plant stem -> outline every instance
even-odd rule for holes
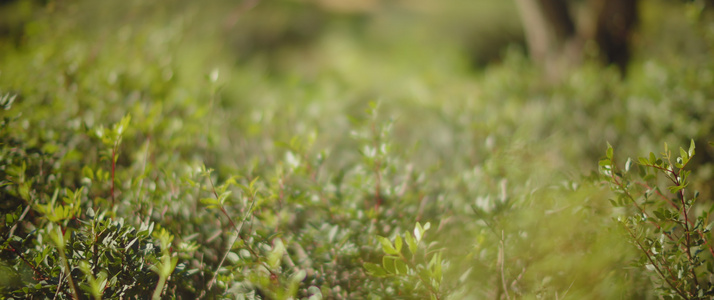
[[[79,300],[80,299],[79,295],[77,291],[78,290],[77,286],[76,286],[71,274],[71,269],[67,259],[64,252],[65,247],[63,246],[61,247],[57,247],[57,249],[60,255],[60,257],[65,267],[65,272],[67,273],[67,277],[69,280],[70,288],[72,292],[73,297],[75,300]],[[60,230],[59,228],[58,226],[58,230]],[[62,235],[60,235],[61,239]]]
[[[501,279],[502,287],[505,293],[507,299],[510,300],[510,296],[508,292],[507,286],[506,284],[504,267],[505,263],[505,259],[504,240],[504,231],[502,231],[502,233],[499,250],[499,259],[501,275]]]
[[[37,268],[28,261],[25,258],[11,243],[6,244],[10,247],[10,251],[16,253],[23,262],[30,267],[35,274],[37,280],[44,280],[49,279],[41,273]]]
[[[427,288],[432,295],[434,295],[437,300],[440,300],[440,297],[438,293],[429,280],[422,277],[421,273],[415,272],[417,273],[417,277]],[[408,265],[410,269],[415,270],[416,270],[416,267],[413,262],[409,261],[402,253],[399,253],[399,258],[403,261]]]
[[[228,219],[231,225],[235,229],[236,235],[230,243],[228,248],[224,254],[216,269],[212,278],[209,282],[206,289],[201,295],[203,296],[207,290],[211,288],[216,279],[218,272],[222,266],[226,259],[233,245],[240,236],[240,233],[244,224],[251,212],[255,202],[255,197],[251,194],[249,199],[251,203],[244,217],[239,226],[236,226],[232,219],[222,204],[220,208],[222,212]],[[212,190],[217,200],[219,198],[209,174],[208,178],[211,185]],[[253,255],[257,257],[257,254],[250,246],[246,245],[246,247]]]
[[[635,242],[638,247],[645,255],[648,260],[652,265],[663,280],[684,299],[690,299],[685,293],[678,288],[671,282],[669,280],[654,261],[647,250],[645,249],[639,241],[636,236],[626,224],[623,224],[632,238]]]
[[[678,195],[681,202],[682,208],[682,212],[684,216],[685,236],[686,236],[685,243],[686,248],[685,251],[688,259],[691,266],[690,271],[695,285],[693,288],[698,290],[699,284],[695,269],[695,263],[692,257],[691,252],[691,231],[689,225],[688,210],[684,193],[684,189],[683,188],[679,190]],[[676,181],[675,183],[679,188],[681,185],[681,181],[678,172],[675,176]]]
[[[160,273],[159,279],[159,283],[158,281],[157,286],[152,296],[152,300],[156,300],[161,299],[161,295],[163,291],[164,286],[166,282],[167,277],[166,277],[161,274]]]

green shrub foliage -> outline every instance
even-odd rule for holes
[[[219,1],[198,4],[190,1],[164,0],[151,2],[93,1],[8,1],[0,9],[0,27],[11,23],[12,31],[0,31],[0,295],[0,299],[704,299],[712,293],[711,203],[713,114],[711,13],[704,1],[643,3],[642,28],[627,79],[614,70],[585,63],[560,83],[546,82],[517,45],[503,50],[499,61],[474,71],[462,38],[475,34],[461,29],[475,20],[515,30],[513,4],[437,4],[382,2],[374,9],[338,12],[322,1],[281,1],[266,3]],[[634,160],[619,161],[621,153],[646,153],[664,143],[690,147]],[[608,140],[618,148],[608,147],[605,158],[599,153]]]
[[[616,168],[613,147],[608,147],[605,159],[600,161],[601,171],[610,184],[617,197],[611,201],[614,206],[627,208],[624,215],[618,218],[633,243],[641,252],[641,257],[636,264],[650,271],[657,279],[658,288],[666,299],[698,299],[711,297],[714,293],[712,283],[714,270],[712,263],[714,248],[710,241],[712,223],[709,216],[714,209],[714,205],[700,203],[699,192],[689,192],[690,176],[691,172],[687,167],[695,153],[695,144],[693,139],[689,149],[679,148],[679,155],[673,156],[666,143],[660,157],[651,152],[649,156],[638,158],[639,170],[633,170],[633,160],[627,159],[623,170]],[[667,181],[666,185],[662,184],[662,180]]]

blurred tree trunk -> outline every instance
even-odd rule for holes
[[[579,1],[557,0],[516,0],[522,20],[530,54],[534,62],[543,66],[548,77],[552,80],[558,80],[567,69],[579,64],[584,57],[587,42],[591,41],[597,46],[598,56],[604,63],[617,65],[624,75],[630,56],[629,42],[638,17],[637,4],[638,0],[593,0]]]

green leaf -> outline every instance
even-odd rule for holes
[[[643,165],[649,165],[649,163],[647,159],[648,158],[640,157],[639,156],[639,160],[638,158],[640,164]]]
[[[676,193],[685,188],[686,186],[687,185],[682,185],[676,186],[677,185],[668,187],[671,193]]]
[[[684,161],[685,160],[688,158],[688,153],[681,147],[679,148],[680,152],[680,155]]]
[[[650,152],[649,157],[649,164],[654,165],[656,164],[657,160],[657,159],[654,153],[652,152]]]
[[[398,259],[396,260],[395,261],[395,266],[397,274],[407,274],[408,272],[408,268],[405,262],[399,259]]]
[[[278,239],[275,239],[273,243],[274,243],[273,248],[269,254],[267,260],[268,265],[273,268],[276,268],[279,264],[285,252],[285,248],[283,243],[281,239],[277,238]]]
[[[226,191],[220,194],[218,199],[218,203],[220,203],[220,205],[223,205],[227,197],[231,195],[232,192],[230,191]]]
[[[382,245],[382,248],[384,252],[388,254],[396,255],[400,252],[398,252],[387,238],[381,236],[377,236],[377,238]]]
[[[299,270],[299,271],[295,273],[290,277],[290,281],[294,283],[298,283],[302,282],[305,278],[307,274],[305,270]]]
[[[688,155],[690,158],[694,156],[695,154],[695,143],[693,139],[691,139],[690,142],[690,146],[688,151]]]
[[[22,199],[23,199],[28,202],[31,200],[30,197],[30,185],[28,182],[24,182],[18,187],[18,191]]]
[[[613,158],[613,154],[614,150],[612,146],[611,146],[608,141],[607,146],[606,157],[611,160]]]
[[[127,129],[130,122],[131,118],[130,114],[125,115],[118,124],[116,124],[114,129],[117,135],[122,135],[126,129]]]
[[[363,266],[367,271],[368,274],[372,276],[379,277],[383,277],[387,275],[387,272],[380,266],[376,264],[367,262],[363,264]]]
[[[217,199],[213,198],[203,198],[199,200],[201,201],[200,202],[205,205],[212,208],[212,207],[216,207],[220,206],[220,205]]]
[[[59,146],[55,145],[57,144],[50,143],[48,143],[42,146],[42,152],[49,154],[53,154],[59,150]]]
[[[399,253],[401,253],[402,245],[402,240],[400,236],[398,234],[395,239],[395,250]]]
[[[435,255],[436,259],[435,263],[433,266],[433,272],[434,276],[433,277],[439,281],[441,280],[442,276],[442,261],[441,252],[440,252]]]
[[[665,216],[663,212],[659,210],[655,210],[657,211],[653,211],[653,212],[658,219],[663,220],[665,219]]]
[[[395,264],[397,258],[392,256],[384,256],[382,261],[382,265],[387,272],[391,274],[397,274],[397,272]]]
[[[84,166],[82,170],[82,172],[83,176],[89,178],[90,180],[94,180],[94,175],[92,169],[87,166]]]
[[[407,232],[405,232],[405,239],[410,252],[411,252],[412,255],[416,255],[417,249],[417,243],[415,239],[411,233]]]
[[[259,179],[261,177],[257,176],[250,182],[249,187],[251,191],[251,193],[252,195],[252,191],[256,190],[255,189],[255,184]]]

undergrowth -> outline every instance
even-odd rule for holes
[[[88,2],[70,1],[25,13],[19,40],[2,40],[0,64],[0,298],[103,299],[131,298],[214,299],[657,299],[698,299],[711,297],[711,146],[712,62],[699,56],[671,60],[641,51],[625,79],[614,70],[586,63],[558,85],[545,82],[517,46],[505,49],[500,62],[476,71],[469,69],[469,54],[435,28],[426,31],[418,7],[349,14],[332,14],[303,3],[289,1],[255,6],[244,19],[224,3],[198,8],[183,1],[166,1],[186,8],[147,3],[124,6],[116,3],[100,8]],[[681,22],[677,35],[692,37],[711,29],[707,13],[692,14],[693,6],[656,3],[646,7],[642,26],[651,26],[667,11]],[[657,148],[663,143],[690,146],[673,157],[666,145],[663,153],[636,160],[618,159]],[[644,49],[652,40],[670,37],[652,29],[640,39]],[[223,30],[206,17],[221,12]],[[711,34],[694,46],[708,51]],[[232,36],[228,23],[245,30]],[[257,21],[276,20],[275,28]],[[453,21],[437,23],[453,28]]]

